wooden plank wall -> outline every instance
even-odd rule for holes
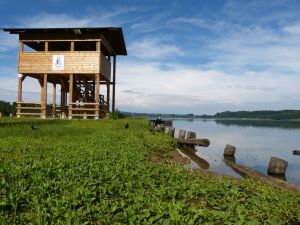
[[[19,60],[19,68],[18,73],[23,74],[46,74],[44,73],[51,74],[63,74],[68,73],[68,74],[72,73],[74,74],[78,73],[85,74],[89,73],[92,74],[99,73],[100,69],[100,61],[99,52],[21,52]],[[53,55],[64,55],[64,70],[52,70],[52,61]]]

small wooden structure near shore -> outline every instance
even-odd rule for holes
[[[18,86],[17,117],[26,116],[38,116],[45,119],[49,114],[53,117],[59,116],[62,118],[67,118],[80,117],[85,119],[89,117],[97,119],[102,117],[110,110],[110,102],[112,102],[112,106],[111,111],[115,110],[116,59],[116,55],[127,55],[126,48],[121,28],[33,28],[8,28],[3,30],[10,33],[19,35]],[[28,77],[33,78],[39,81],[41,89],[41,100],[38,102],[27,102],[22,100],[22,87],[23,81]],[[47,113],[47,83],[53,83],[52,106],[52,111]],[[56,93],[57,85],[60,85],[60,106],[56,105]],[[112,85],[112,101],[110,101],[110,89]],[[103,85],[106,93],[100,95]]]

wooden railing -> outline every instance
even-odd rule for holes
[[[103,117],[109,110],[107,103],[98,103],[80,102],[71,102],[73,103],[69,103],[70,107],[69,114],[69,116],[81,117],[85,118],[90,117]]]
[[[17,112],[16,114],[18,117],[23,116],[41,116],[42,114],[42,108],[41,103],[35,102],[17,102]]]

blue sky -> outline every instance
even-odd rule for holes
[[[211,114],[227,110],[300,109],[300,2],[296,0],[250,1],[242,0],[164,1],[153,0],[145,1],[101,1],[33,0],[21,1],[0,1],[0,27],[86,27],[119,26],[123,28],[128,54],[117,58],[117,106],[120,110],[136,112],[145,112]],[[0,31],[0,99],[11,101],[16,100],[17,76],[17,38]],[[24,99],[29,100],[40,96],[32,92],[40,91],[37,82],[26,78],[24,85]]]

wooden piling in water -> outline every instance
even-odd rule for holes
[[[268,168],[268,173],[271,174],[277,175],[281,175],[285,174],[288,164],[288,162],[282,159],[274,157],[271,157]]]
[[[236,147],[232,145],[227,144],[225,147],[224,152],[224,156],[229,157],[234,157],[235,151],[236,151]]]
[[[186,131],[187,130],[179,130],[179,137],[177,138],[181,139],[185,139]]]
[[[169,126],[168,134],[172,137],[174,138],[175,130],[175,128],[171,126],[170,128]]]
[[[188,131],[187,134],[187,139],[196,139],[196,132]]]
[[[293,155],[300,155],[300,150],[294,150],[293,153]]]

